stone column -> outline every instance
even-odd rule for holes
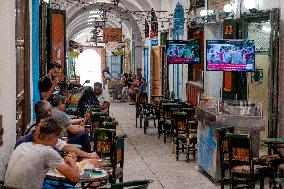
[[[221,99],[220,94],[220,90],[222,90],[223,82],[223,72],[217,71],[206,71],[206,63],[204,63],[204,92],[206,96],[210,96],[214,98],[216,101]],[[222,26],[220,25],[216,25],[211,24],[213,25],[206,25],[204,29],[204,32],[205,40],[210,39],[222,39]],[[206,53],[204,53],[204,60],[206,60]]]
[[[0,115],[2,115],[2,124],[4,129],[3,142],[3,146],[0,147],[0,180],[3,180],[7,163],[13,150],[15,144],[16,138],[16,68],[15,29],[15,0],[1,0],[0,3],[1,10],[0,13],[0,53],[1,57],[0,82]]]

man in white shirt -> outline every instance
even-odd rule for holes
[[[76,160],[69,156],[64,159],[52,148],[56,145],[59,136],[62,131],[62,128],[59,122],[52,118],[49,118],[40,123],[40,133],[38,137],[34,142],[30,142],[24,143],[18,146],[11,156],[9,161],[8,166],[6,173],[4,182],[6,186],[12,187],[20,189],[41,189],[46,175],[49,169],[55,169],[66,177],[70,180],[74,182],[78,182],[80,178],[79,171],[76,165]]]
[[[100,104],[100,109],[101,107],[102,112],[108,113],[109,109],[110,101],[110,96],[108,92],[109,91],[103,90],[102,85],[100,82],[96,82],[95,84],[94,82],[94,91],[98,100]]]

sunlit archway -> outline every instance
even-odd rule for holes
[[[92,49],[88,49],[82,52],[79,56],[77,62],[76,74],[80,76],[80,84],[84,84],[84,86],[94,86],[92,85],[96,82],[101,82],[101,59],[100,55],[94,50]],[[90,80],[90,83],[85,83],[86,80]]]

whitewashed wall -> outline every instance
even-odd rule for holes
[[[0,3],[1,10],[0,13],[0,53],[1,59],[0,63],[1,67],[0,72],[0,113],[3,117],[3,121],[2,124],[4,128],[4,134],[3,139],[4,143],[2,147],[0,147],[0,180],[3,180],[5,172],[5,167],[9,159],[14,147],[16,139],[16,119],[15,121],[16,113],[16,68],[15,45],[15,1],[7,0],[1,0]]]

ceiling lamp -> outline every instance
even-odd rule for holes
[[[253,9],[256,8],[256,4],[255,0],[243,0],[243,4],[245,8],[249,10],[249,9]]]
[[[223,9],[223,11],[228,13],[233,11],[233,6],[230,4],[226,4]]]

